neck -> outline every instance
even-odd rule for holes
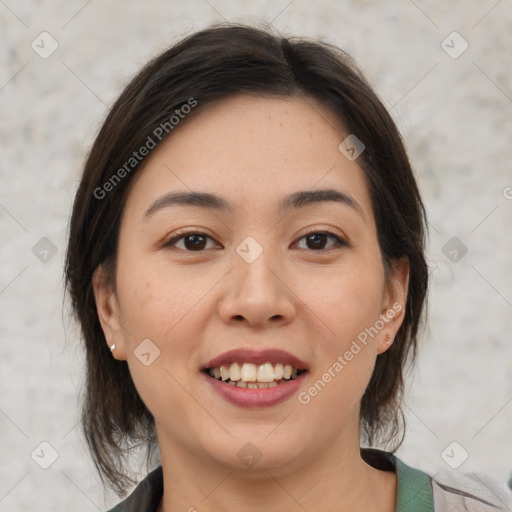
[[[296,460],[286,466],[244,469],[235,469],[215,463],[209,464],[202,460],[191,458],[190,452],[173,445],[171,452],[161,446],[164,481],[164,494],[158,512],[172,512],[183,511],[212,512],[242,510],[250,512],[266,509],[294,512],[336,510],[342,512],[368,511],[391,512],[395,511],[396,477],[394,473],[380,471],[368,465],[362,460],[358,443],[350,447],[329,445],[327,450],[313,458],[305,457],[302,466]]]

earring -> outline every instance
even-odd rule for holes
[[[385,342],[386,344],[390,344],[391,340],[391,338],[389,334],[386,334],[385,338]]]
[[[116,345],[114,344],[110,346],[110,351],[112,352],[116,349]]]

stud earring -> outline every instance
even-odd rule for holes
[[[114,344],[110,346],[110,351],[112,352],[116,349],[116,345]]]
[[[390,344],[391,340],[391,338],[389,334],[386,334],[385,338],[385,342],[386,344]]]

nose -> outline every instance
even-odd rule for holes
[[[219,315],[225,323],[244,323],[254,328],[260,328],[285,325],[292,321],[296,310],[296,297],[292,289],[292,284],[277,261],[275,256],[265,249],[256,260],[250,263],[247,262],[234,253],[234,266],[224,283],[225,291],[219,307]]]

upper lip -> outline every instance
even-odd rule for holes
[[[237,362],[244,363],[263,364],[269,362],[273,364],[281,363],[285,365],[289,364],[299,370],[308,370],[308,366],[305,362],[288,352],[278,349],[267,349],[259,351],[248,349],[233,349],[222,354],[216,357],[201,367],[201,371]]]

